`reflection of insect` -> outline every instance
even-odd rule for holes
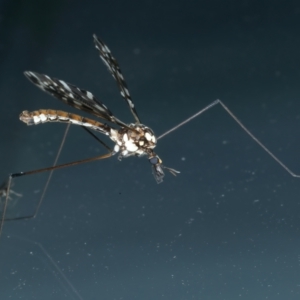
[[[29,125],[34,125],[49,122],[61,122],[80,126],[96,139],[108,150],[107,154],[60,165],[56,165],[57,160],[65,140],[68,128],[67,128],[55,161],[54,166],[27,172],[21,172],[10,175],[6,186],[3,187],[0,193],[5,199],[4,207],[1,215],[0,234],[2,229],[5,218],[5,211],[11,194],[19,195],[10,189],[12,180],[14,178],[27,175],[50,171],[60,168],[108,158],[119,152],[118,158],[120,159],[131,156],[142,156],[146,155],[152,167],[154,177],[159,184],[163,181],[164,173],[163,169],[167,170],[174,175],[180,172],[162,165],[162,161],[153,150],[156,146],[157,140],[165,136],[198,116],[218,104],[234,119],[241,128],[279,164],[291,175],[295,177],[300,177],[300,175],[295,174],[261,143],[236,117],[220,100],[216,100],[192,116],[163,134],[156,138],[153,131],[148,127],[141,123],[132,100],[125,81],[117,62],[106,45],[94,35],[94,43],[99,52],[100,57],[116,81],[120,91],[121,95],[127,103],[136,122],[131,124],[126,124],[113,115],[111,111],[100,101],[96,99],[92,93],[60,80],[44,75],[33,72],[25,72],[25,76],[38,87],[67,104],[82,111],[89,113],[119,126],[118,130],[105,123],[103,123],[71,113],[48,109],[41,109],[33,112],[23,111],[20,116],[20,120]],[[114,148],[112,149],[97,137],[91,130],[97,131],[109,137],[115,144]],[[51,171],[47,182],[34,214],[30,216],[23,217],[23,219],[33,218],[36,215],[44,196],[52,174]]]
[[[5,211],[9,200],[10,204],[9,202],[10,207],[15,206],[17,203],[17,199],[18,198],[22,197],[22,194],[18,193],[11,189],[11,186],[14,184],[10,183],[10,190],[9,188],[8,190],[8,185],[9,183],[6,181],[0,185],[0,206],[1,210]],[[0,228],[1,230],[1,226]]]
[[[55,287],[56,295],[62,294],[66,298],[73,299],[84,299],[77,287],[72,282],[72,278],[68,278],[68,272],[66,272],[61,265],[51,254],[51,250],[41,243],[35,241],[22,236],[11,234],[7,237],[7,245],[2,245],[0,254],[9,253],[13,258],[13,264],[9,264],[5,265],[1,260],[1,274],[19,275],[17,276],[3,276],[1,279],[1,299],[9,298],[16,299],[20,297],[20,291],[29,295],[29,291],[25,290],[29,286],[30,288],[32,283],[39,285],[39,280],[43,281],[46,275],[48,284]],[[33,263],[32,268],[23,268],[24,260],[28,264]],[[35,299],[37,294],[35,290],[32,295]],[[5,297],[4,295],[9,295],[9,297]],[[20,249],[20,245],[22,245],[22,249]],[[5,285],[7,281],[7,286]],[[33,298],[29,296],[28,298]]]

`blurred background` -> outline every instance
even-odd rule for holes
[[[251,139],[219,105],[159,141],[156,150],[166,166],[182,171],[176,178],[168,173],[163,183],[157,185],[151,173],[151,167],[146,158],[111,159],[59,170],[55,172],[40,210],[35,220],[6,222],[0,241],[0,299],[7,299],[201,299],[299,299],[300,289],[300,200],[300,179],[293,178]],[[159,1],[155,0],[123,1],[19,1],[0,1],[0,104],[1,118],[0,175],[5,182],[9,173],[32,170],[52,165],[65,129],[65,124],[47,124],[29,127],[19,121],[18,116],[23,110],[58,109],[80,113],[39,90],[24,77],[23,71],[32,70],[64,80],[90,91],[110,108],[117,117],[128,124],[134,120],[113,79],[101,61],[93,44],[92,34],[96,34],[105,41],[119,62],[141,120],[159,135],[198,111],[216,99],[221,99],[255,136],[296,173],[300,173],[299,155],[300,123],[300,1],[219,1]],[[12,216],[31,214],[40,196],[47,174],[21,177],[15,180],[13,190],[23,196],[12,195],[8,213]],[[106,153],[105,149],[78,127],[72,126],[58,162],[62,163]]]

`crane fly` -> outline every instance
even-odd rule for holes
[[[169,134],[216,105],[220,105],[239,126],[266,152],[283,168],[292,176],[299,178],[300,175],[294,173],[251,133],[221,100],[216,100],[211,103],[193,115],[161,135],[156,137],[152,129],[142,124],[130,95],[128,88],[117,61],[106,44],[95,35],[93,35],[95,47],[99,52],[100,57],[115,80],[123,98],[128,105],[135,122],[130,124],[126,124],[119,119],[99,100],[90,92],[79,88],[64,81],[31,71],[24,72],[25,75],[34,85],[70,106],[88,113],[113,124],[111,125],[75,114],[59,110],[45,109],[36,110],[31,112],[25,110],[20,115],[20,120],[28,125],[35,125],[48,122],[59,122],[68,124],[53,166],[45,168],[24,172],[12,173],[8,178],[0,187],[0,202],[2,210],[0,224],[0,236],[2,231],[4,221],[10,220],[27,219],[34,218],[37,214],[44,197],[52,175],[53,170],[66,167],[108,158],[118,153],[118,159],[134,156],[147,156],[149,162],[152,168],[152,172],[157,183],[162,183],[164,176],[164,170],[168,171],[173,175],[180,173],[172,168],[167,167],[162,164],[162,161],[154,151],[158,140]],[[12,180],[18,177],[50,171],[47,181],[33,215],[13,218],[6,218],[5,215],[9,202],[14,198],[19,198],[23,195],[12,189]],[[63,146],[70,124],[79,125],[108,150],[106,154],[58,165],[57,161]],[[114,147],[111,148],[94,134],[93,131],[99,132],[110,138],[114,143]],[[114,127],[116,124],[118,128]]]

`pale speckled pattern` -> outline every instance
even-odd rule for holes
[[[95,44],[100,53],[100,57],[108,68],[113,77],[117,82],[123,96],[128,103],[131,111],[137,123],[127,125],[116,118],[108,108],[101,102],[94,97],[92,93],[65,82],[49,76],[30,71],[24,72],[25,76],[34,84],[41,89],[67,104],[82,111],[88,112],[113,123],[120,125],[122,127],[116,131],[108,125],[96,121],[63,111],[46,110],[32,111],[34,112],[23,111],[20,116],[20,120],[29,125],[51,122],[64,122],[82,126],[108,135],[119,147],[114,146],[114,151],[110,152],[113,155],[120,151],[118,158],[120,159],[132,156],[142,156],[147,155],[152,168],[152,172],[157,183],[162,183],[164,176],[163,168],[167,170],[175,176],[179,171],[163,166],[162,161],[153,150],[155,148],[157,140],[152,130],[144,125],[140,124],[140,122],[130,96],[126,83],[116,60],[112,55],[108,47],[95,35],[93,35]]]

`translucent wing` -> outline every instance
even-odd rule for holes
[[[140,120],[136,111],[129,92],[127,85],[121,72],[120,68],[116,59],[112,56],[111,52],[107,46],[95,35],[93,35],[94,39],[95,46],[99,51],[100,57],[116,81],[119,88],[122,96],[128,104],[132,114],[134,117],[137,123],[140,123]]]
[[[88,91],[79,88],[75,86],[58,79],[49,77],[48,75],[40,74],[35,72],[28,71],[24,72],[24,73],[27,78],[39,88],[57,98],[63,102],[73,107],[89,113],[101,118],[125,127],[129,127],[127,125],[115,117],[112,113],[103,103],[96,99],[92,93]]]

